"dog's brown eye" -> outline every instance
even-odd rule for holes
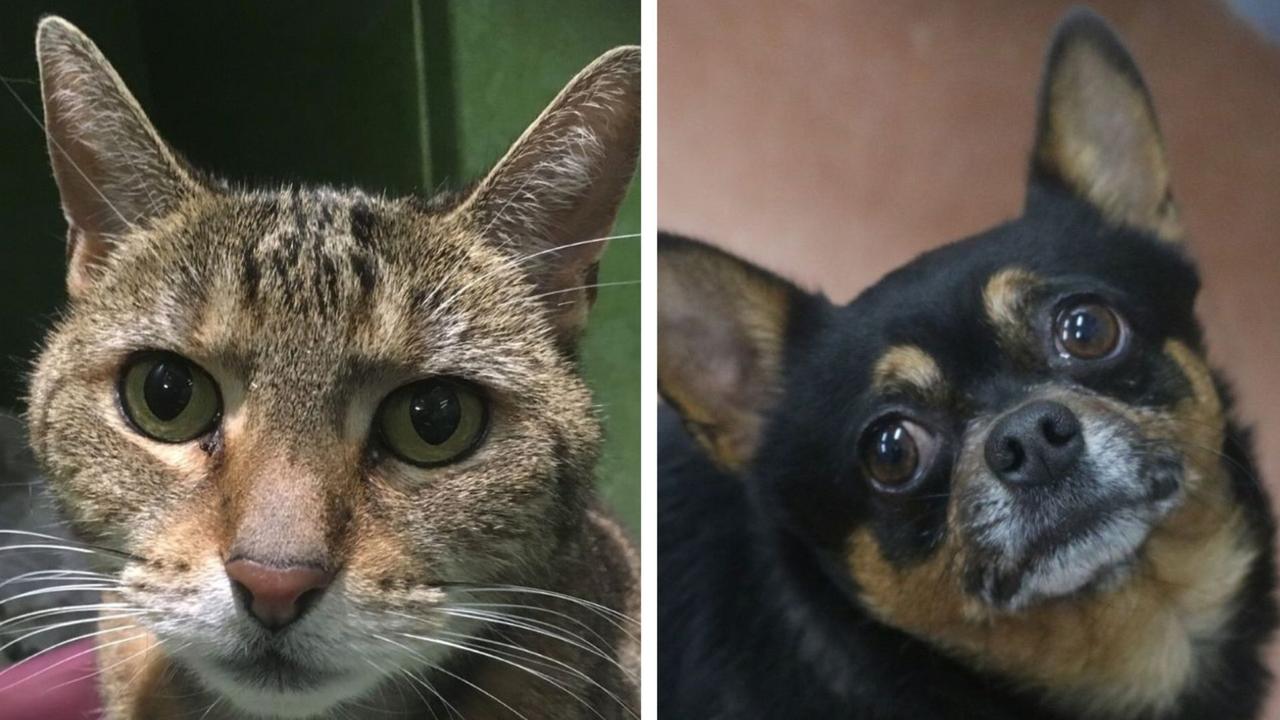
[[[862,452],[862,462],[867,473],[876,483],[887,488],[897,488],[905,485],[919,475],[932,459],[937,444],[932,434],[916,423],[902,418],[894,417],[874,424],[864,437]]]
[[[1112,309],[1097,302],[1086,302],[1069,307],[1058,315],[1055,329],[1056,342],[1060,352],[1067,356],[1087,360],[1099,359],[1111,355],[1119,345],[1123,334],[1122,321]]]

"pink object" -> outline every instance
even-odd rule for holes
[[[100,701],[96,682],[97,670],[93,640],[83,640],[56,649],[18,664],[0,669],[0,720],[95,720],[100,717]]]

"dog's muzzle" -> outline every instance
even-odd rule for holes
[[[1119,414],[1083,402],[1073,409],[1065,399],[1036,399],[1014,408],[990,422],[985,435],[965,444],[971,460],[958,466],[968,473],[957,494],[958,523],[969,551],[966,557],[966,577],[970,591],[994,607],[1013,611],[1039,601],[1121,581],[1153,526],[1176,504],[1182,484],[1181,464],[1172,450],[1144,439],[1139,427]]]

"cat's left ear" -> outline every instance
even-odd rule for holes
[[[1089,10],[1078,8],[1067,15],[1055,31],[1040,92],[1038,124],[1032,161],[1031,182],[1059,184],[1096,207],[1112,222],[1140,229],[1172,242],[1181,239],[1183,234],[1171,193],[1168,162],[1150,95],[1131,56],[1105,21]]]
[[[459,207],[476,229],[510,253],[532,280],[564,346],[573,348],[582,330],[595,295],[596,274],[601,253],[636,166],[640,142],[640,48],[620,47],[606,53],[576,75]]]
[[[173,151],[162,140],[127,87],[93,42],[77,28],[59,17],[47,17],[40,22],[36,39],[48,149],[68,228],[68,290],[73,299],[86,293],[109,256],[129,235],[174,211],[183,200],[198,191],[199,185]]]

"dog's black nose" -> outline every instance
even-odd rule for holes
[[[1068,407],[1053,401],[1035,401],[1010,412],[995,424],[988,436],[985,447],[985,459],[990,468],[1002,482],[1011,485],[1026,486],[1047,484],[1061,480],[1079,460],[1085,449],[1079,419]]]

